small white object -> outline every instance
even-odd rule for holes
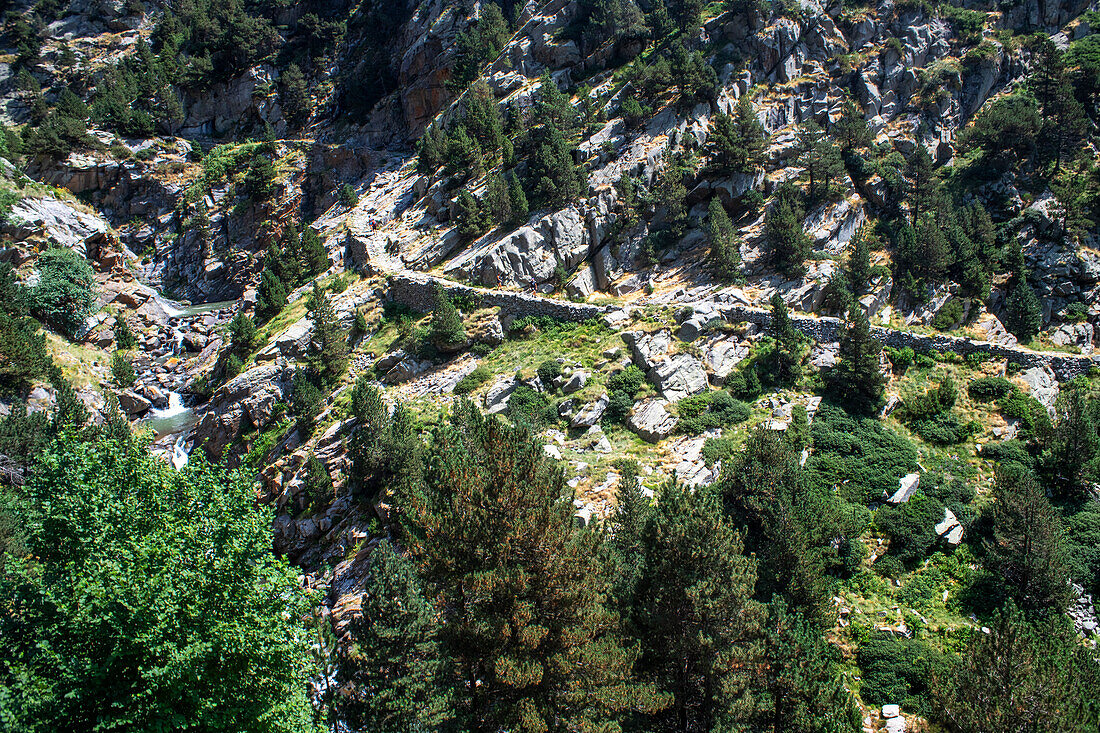
[[[900,716],[900,706],[896,704],[887,704],[882,706],[882,716],[888,719],[895,718]]]

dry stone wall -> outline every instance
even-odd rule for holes
[[[578,322],[602,316],[615,308],[569,302],[520,293],[471,287],[423,274],[408,272],[391,276],[387,298],[422,312],[430,310],[434,302],[434,286],[439,283],[452,299],[463,300],[475,299],[481,307],[499,307],[503,317],[546,316],[560,320]],[[1092,366],[1100,366],[1100,356],[1095,357],[1035,351],[1021,347],[1010,347],[983,341],[943,334],[928,335],[874,326],[871,330],[884,345],[899,349],[907,347],[921,353],[936,351],[964,356],[973,353],[985,354],[995,359],[1006,359],[1026,369],[1034,367],[1049,367],[1060,381],[1065,381],[1086,373]],[[846,324],[839,318],[791,315],[792,324],[798,331],[819,342],[837,342],[843,334]],[[771,323],[770,311],[737,304],[723,304],[719,309],[726,321],[752,323],[765,328]]]
[[[579,322],[598,317],[608,312],[609,308],[595,305],[574,303],[515,292],[476,288],[429,276],[409,273],[390,276],[387,298],[421,312],[429,311],[434,303],[434,288],[437,283],[442,285],[450,298],[461,301],[474,299],[482,307],[499,307],[502,316],[544,316],[565,321]]]

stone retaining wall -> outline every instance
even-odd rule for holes
[[[578,322],[598,317],[608,312],[609,308],[595,305],[574,303],[515,292],[477,288],[423,275],[406,273],[390,276],[387,298],[421,312],[429,311],[434,306],[434,288],[437,283],[443,286],[449,297],[457,300],[476,299],[481,307],[499,307],[502,316],[520,317],[529,315],[544,316],[560,320]]]
[[[880,327],[872,327],[872,332],[884,345],[899,349],[908,347],[917,352],[937,351],[965,356],[971,353],[981,353],[997,359],[1005,359],[1026,368],[1037,367],[1049,367],[1061,382],[1086,373],[1093,365],[1100,365],[1100,358],[1086,356],[1039,352],[1021,347],[1009,347],[983,341],[943,334],[927,335]],[[791,315],[791,321],[795,329],[817,341],[824,342],[839,342],[844,330],[844,322],[838,318]],[[771,322],[770,312],[762,309],[735,305],[722,308],[723,317],[734,322],[750,322],[766,328]]]
[[[577,322],[601,316],[615,309],[611,307],[574,303],[515,292],[476,288],[418,273],[404,273],[390,276],[387,298],[422,312],[430,310],[434,303],[434,286],[439,282],[451,297],[461,300],[476,298],[481,307],[499,307],[503,316],[518,317],[536,315]],[[1093,366],[1100,366],[1100,357],[1038,352],[1021,347],[1011,347],[946,334],[925,335],[881,327],[872,327],[872,332],[885,345],[895,348],[909,347],[918,352],[937,351],[965,356],[971,353],[981,353],[997,359],[1005,359],[1026,368],[1049,367],[1060,381],[1065,381],[1086,373]],[[791,315],[792,324],[800,332],[819,342],[838,342],[844,331],[844,322],[838,318]],[[766,328],[772,320],[769,310],[734,304],[721,306],[722,315],[731,322],[750,322]]]

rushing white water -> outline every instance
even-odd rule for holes
[[[188,461],[189,455],[186,449],[186,435],[181,434],[176,441],[173,447],[171,457],[171,462],[174,468],[178,470],[184,467]]]

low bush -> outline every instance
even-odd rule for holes
[[[875,525],[890,537],[889,554],[894,556],[904,563],[911,564],[925,557],[937,538],[933,527],[944,518],[944,504],[922,492],[918,492],[907,502],[896,507],[884,506],[877,511],[875,517]]]
[[[964,422],[954,410],[934,415],[928,418],[915,421],[908,426],[925,441],[940,445],[950,445],[960,443],[982,430],[981,423],[974,421]]]
[[[634,365],[630,365],[623,370],[611,375],[607,381],[607,388],[609,392],[624,392],[628,394],[632,397],[638,392],[645,380],[645,375],[643,371]]]
[[[548,386],[558,377],[562,376],[562,368],[560,363],[554,359],[549,359],[544,361],[537,367],[536,374],[543,384]]]
[[[745,421],[751,414],[751,408],[746,404],[732,397],[727,391],[711,391],[679,400],[677,404],[678,419],[677,426],[678,432],[693,435],[715,428],[725,427]]]
[[[897,637],[885,630],[873,634],[857,651],[857,661],[863,673],[860,697],[870,705],[899,704],[903,710],[927,717],[931,711],[931,686],[934,679],[941,677],[946,668],[946,662],[942,654],[922,641]]]
[[[895,491],[902,476],[917,470],[918,453],[912,443],[873,418],[852,416],[839,407],[829,403],[822,403],[815,417],[810,432],[814,450],[804,465],[808,476],[819,485],[835,486],[847,501],[864,504],[879,500],[884,491]]]
[[[508,402],[508,415],[515,424],[526,428],[534,432],[546,425],[557,421],[558,417],[554,406],[546,396],[524,385],[519,385],[512,393]]]
[[[1012,395],[1017,391],[1016,386],[1008,380],[1002,377],[981,377],[971,381],[966,389],[971,399],[982,402],[999,400]]]
[[[483,384],[492,376],[492,372],[484,365],[480,365],[457,382],[453,390],[456,395],[466,395],[478,388]]]

